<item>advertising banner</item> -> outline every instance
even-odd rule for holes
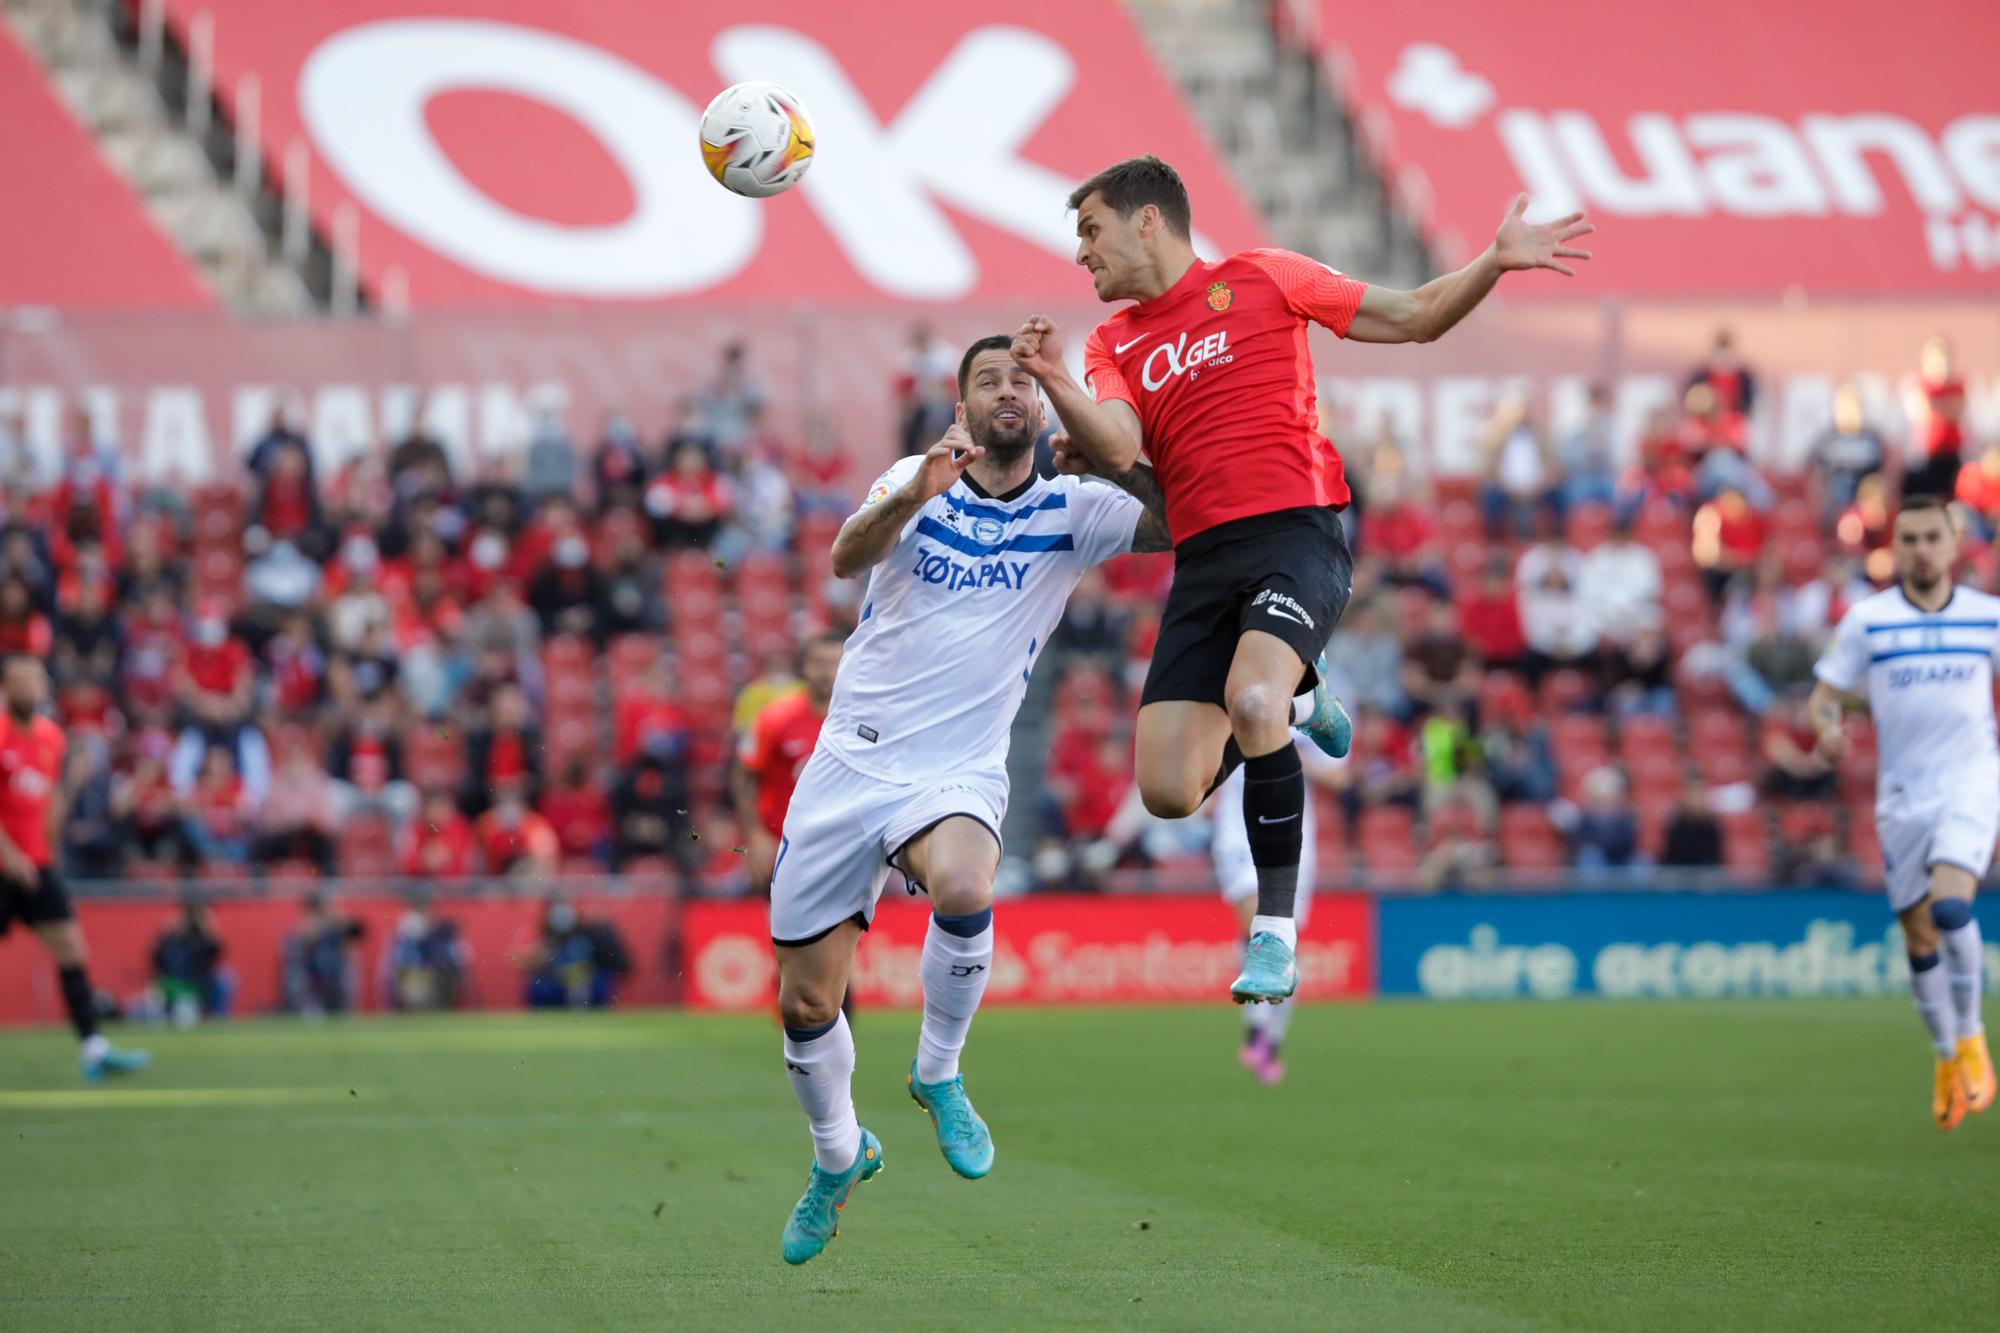
[[[1834,891],[1731,893],[1605,893],[1534,896],[1448,896],[1382,899],[1378,909],[1381,992],[1441,999],[1560,998],[1592,994],[1612,998],[1874,995],[1906,993],[1907,966],[1901,931],[1880,894]],[[1982,900],[1977,912],[1989,940],[2000,936],[2000,904]],[[1986,975],[2000,983],[2000,945],[1987,944]]]
[[[1075,183],[1114,161],[1150,151],[1177,165],[1193,195],[1197,241],[1216,254],[1258,243],[1262,230],[1117,0],[1022,0],[998,12],[962,5],[829,5],[809,0],[595,0],[587,4],[524,0],[331,0],[305,5],[249,0],[166,0],[169,20],[184,38],[202,18],[212,21],[220,98],[238,116],[245,87],[259,87],[258,124],[271,163],[310,161],[309,208],[329,236],[351,215],[361,274],[370,292],[400,287],[415,308],[581,302],[905,300],[936,303],[1025,293],[1089,300],[1064,202]],[[724,87],[745,80],[778,82],[804,102],[818,135],[809,175],[783,199],[738,198],[709,178],[698,150],[701,110]]]
[[[1603,231],[1586,279],[1590,289],[1625,294],[1938,293],[2000,290],[2000,105],[1988,61],[1956,57],[2000,45],[2000,9],[1986,0],[1826,0],[1814,5],[1745,5],[1723,0],[1576,7],[1535,0],[1503,5],[1451,0],[1422,5],[1360,6],[1322,0],[1323,39],[1376,152],[1453,264],[1484,247],[1517,189],[1532,194],[1531,221],[1587,209]],[[1522,293],[1552,292],[1564,284],[1522,284]]]
[[[1220,898],[1202,893],[1114,897],[1039,897],[1001,902],[995,908],[996,952],[985,1003],[1147,1003],[1222,1000],[1239,966],[1236,919]],[[699,1008],[756,1010],[773,1004],[775,976],[765,905],[759,902],[689,902],[681,917],[687,1004]],[[1315,894],[1311,924],[1301,939],[1302,999],[1355,998],[1373,993],[1373,900],[1363,894]],[[927,899],[912,900],[891,888],[859,948],[851,985],[856,1004],[866,1007],[913,1007],[922,1003],[918,966],[929,913]]]

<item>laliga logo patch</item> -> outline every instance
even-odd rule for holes
[[[1216,281],[1207,288],[1207,305],[1217,313],[1226,311],[1233,303],[1233,293],[1224,281]]]
[[[884,482],[878,482],[869,492],[863,503],[863,507],[875,505],[888,497],[890,493],[890,487]]]
[[[999,542],[1004,532],[1003,524],[995,519],[987,517],[978,517],[973,520],[971,526],[971,534],[974,539],[982,543],[993,544]]]

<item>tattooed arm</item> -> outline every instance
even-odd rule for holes
[[[1131,495],[1142,503],[1145,511],[1137,524],[1132,547],[1134,553],[1154,553],[1170,551],[1174,546],[1167,524],[1163,497],[1151,464],[1135,462],[1123,472],[1115,475],[1097,470],[1081,452],[1073,448],[1067,434],[1059,431],[1051,439],[1054,466],[1059,473],[1080,476],[1096,476]]]

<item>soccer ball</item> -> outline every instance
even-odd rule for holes
[[[711,175],[726,188],[738,194],[760,198],[780,194],[799,182],[811,164],[815,147],[815,133],[809,113],[797,97],[775,83],[752,80],[729,87],[715,97],[703,113],[700,129],[702,159]]]

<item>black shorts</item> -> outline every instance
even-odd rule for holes
[[[1317,682],[1312,664],[1327,645],[1352,591],[1352,559],[1336,510],[1314,505],[1236,520],[1204,531],[1176,548],[1174,576],[1140,702],[1195,701],[1223,705],[1225,685],[1240,635],[1252,629],[1269,633],[1290,644],[1306,667],[1301,690]]]
[[[44,868],[39,871],[39,885],[32,891],[8,877],[0,876],[0,935],[4,935],[15,920],[27,926],[72,920],[73,913],[67,894],[58,876],[50,869]]]

